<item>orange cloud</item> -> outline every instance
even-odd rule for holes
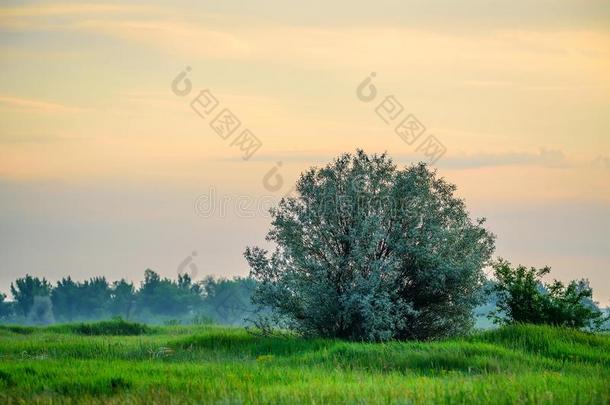
[[[84,109],[79,107],[69,106],[63,104],[45,101],[36,100],[0,95],[0,108],[7,109],[13,111],[37,113],[72,113],[85,111]]]

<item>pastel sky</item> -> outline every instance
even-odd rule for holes
[[[248,270],[242,254],[246,245],[263,244],[270,219],[261,210],[288,191],[302,169],[325,163],[337,154],[362,148],[370,153],[387,151],[401,166],[425,159],[416,144],[408,145],[374,111],[383,97],[392,95],[446,146],[446,153],[435,165],[441,175],[457,185],[474,217],[488,217],[488,226],[497,236],[497,255],[529,266],[551,265],[556,279],[589,278],[600,303],[610,304],[610,3],[606,0],[478,0],[278,1],[205,1],[37,2],[4,0],[0,6],[0,291],[8,292],[10,282],[27,272],[54,281],[68,274],[80,280],[96,275],[139,281],[148,266],[167,277],[176,277],[178,263],[196,251],[197,277],[246,275]],[[240,149],[214,132],[208,116],[204,119],[191,110],[191,100],[206,88],[263,143],[251,160],[244,161]],[[373,71],[378,99],[366,104],[356,97],[356,88]],[[192,91],[186,96],[175,95],[170,84],[188,65]],[[264,187],[262,179],[278,164],[283,184],[276,192]],[[195,208],[212,200],[216,210],[206,217]]]

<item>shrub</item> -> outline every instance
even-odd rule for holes
[[[83,323],[68,325],[73,333],[84,335],[100,335],[123,336],[131,336],[144,334],[150,332],[150,329],[147,325],[133,322],[129,322],[120,318],[116,318],[108,321],[103,321],[92,323]]]
[[[572,281],[566,286],[561,282],[556,280],[551,283],[543,283],[542,278],[550,273],[551,269],[547,267],[541,269],[527,268],[521,265],[514,267],[507,261],[500,259],[494,264],[494,274],[497,281],[493,286],[498,298],[497,305],[498,309],[490,316],[498,323],[520,323],[545,324],[575,328],[587,328],[598,329],[604,321],[604,316],[592,299],[592,290],[586,280]]]
[[[0,330],[4,330],[17,334],[25,335],[29,335],[33,333],[36,329],[33,327],[28,326],[12,325],[0,325]]]

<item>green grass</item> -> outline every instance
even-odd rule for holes
[[[0,403],[227,403],[355,403],[540,404],[605,404],[610,403],[610,337],[548,327],[524,326],[507,327],[459,339],[434,342],[396,342],[372,344],[319,339],[304,340],[287,334],[270,337],[255,336],[242,329],[213,326],[191,326],[145,327],[102,323],[90,325],[64,325],[45,328],[0,327]]]

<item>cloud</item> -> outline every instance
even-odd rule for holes
[[[171,10],[152,6],[94,3],[83,3],[81,4],[38,4],[34,6],[0,7],[0,30],[31,31],[53,31],[67,28],[75,21],[90,18],[99,18],[103,16],[118,16],[134,14],[141,16],[148,14],[165,15],[171,14]]]
[[[44,144],[58,142],[65,142],[80,141],[85,139],[85,137],[81,136],[60,135],[54,134],[28,133],[11,133],[7,134],[0,134],[0,144],[24,144],[28,143],[33,144]]]
[[[429,25],[386,21],[370,21],[366,23],[333,24],[332,26],[307,23],[290,24],[279,20],[267,20],[261,15],[247,17],[237,13],[214,14],[203,8],[188,15],[180,8],[161,8],[126,5],[83,4],[66,6],[43,6],[40,10],[31,7],[0,9],[0,26],[6,30],[79,32],[102,35],[117,40],[142,45],[172,54],[176,53],[194,58],[206,57],[274,62],[292,62],[300,65],[329,66],[357,69],[375,63],[374,69],[398,69],[401,73],[407,65],[414,71],[429,71],[429,65],[443,66],[456,64],[456,59],[476,61],[482,68],[506,69],[507,64],[513,66],[517,57],[521,69],[540,71],[566,64],[566,55],[579,51],[578,63],[608,58],[608,31],[586,28],[558,31],[523,30],[523,27],[496,27],[485,35],[463,32],[459,37]],[[483,87],[503,87],[512,84],[504,78],[492,77],[487,79],[465,80],[464,85]],[[486,58],[478,60],[483,52]],[[43,18],[57,16],[66,18]]]
[[[139,12],[146,8],[142,6],[95,3],[84,3],[82,4],[41,4],[34,6],[30,6],[8,7],[0,8],[0,18],[13,17],[30,17],[53,16],[61,16],[85,14],[94,15],[101,13],[114,13]]]
[[[525,152],[519,153],[512,152],[491,154],[485,153],[472,154],[459,156],[445,156],[438,161],[436,166],[448,169],[470,169],[492,167],[517,166],[531,166],[551,168],[567,168],[573,166],[562,151],[542,149],[537,153],[529,153]],[[331,161],[337,154],[311,151],[279,151],[274,153],[256,154],[251,161],[260,161],[317,164],[325,164]],[[421,153],[407,153],[405,154],[391,154],[389,155],[397,164],[409,164],[426,160]],[[240,161],[236,157],[222,160],[231,160]]]
[[[164,7],[165,13],[173,9],[189,17],[197,14],[198,10],[208,14],[214,13],[224,15],[227,19],[250,23],[257,21],[281,21],[292,26],[299,25],[334,26],[338,24],[358,26],[377,24],[381,25],[398,24],[418,29],[451,30],[530,29],[537,30],[574,28],[594,25],[606,29],[610,11],[608,0],[541,0],[534,2],[527,0],[518,0],[507,2],[496,0],[469,0],[461,3],[451,0],[431,0],[423,2],[416,0],[378,0],[373,8],[366,2],[356,2],[349,0],[337,0],[330,3],[323,0],[311,0],[307,2],[284,2],[277,0],[261,0],[254,2],[244,2],[240,0],[224,0],[220,2],[202,2],[194,0],[174,0],[172,8]],[[28,17],[51,16],[112,14],[150,10],[155,7],[137,4],[71,3],[57,4],[41,3],[34,5],[0,8],[0,17]]]
[[[85,111],[83,108],[72,106],[68,106],[63,104],[52,102],[15,97],[3,95],[0,95],[0,109],[4,109],[12,111],[34,113],[75,113]]]
[[[325,164],[332,161],[337,155],[337,153],[329,152],[304,151],[289,150],[279,151],[271,153],[256,153],[249,161],[267,162],[271,162],[294,163],[310,165],[321,164]],[[226,161],[242,162],[243,161],[241,157],[224,157],[219,160]]]
[[[189,23],[157,20],[130,20],[124,21],[89,20],[74,23],[70,28],[74,30],[100,33],[112,37],[139,43],[172,52],[177,52],[185,54],[201,54],[213,57],[224,58],[247,57],[251,52],[250,48],[245,40],[230,33],[212,29]]]
[[[438,163],[440,167],[452,169],[469,169],[489,167],[516,166],[532,166],[552,168],[566,168],[572,166],[562,151],[542,149],[537,153],[531,153],[523,152],[517,153],[513,152],[494,154],[483,153],[460,156],[449,156],[445,157]]]
[[[606,156],[602,156],[600,155],[595,159],[591,162],[592,166],[596,168],[610,169],[610,157]]]

